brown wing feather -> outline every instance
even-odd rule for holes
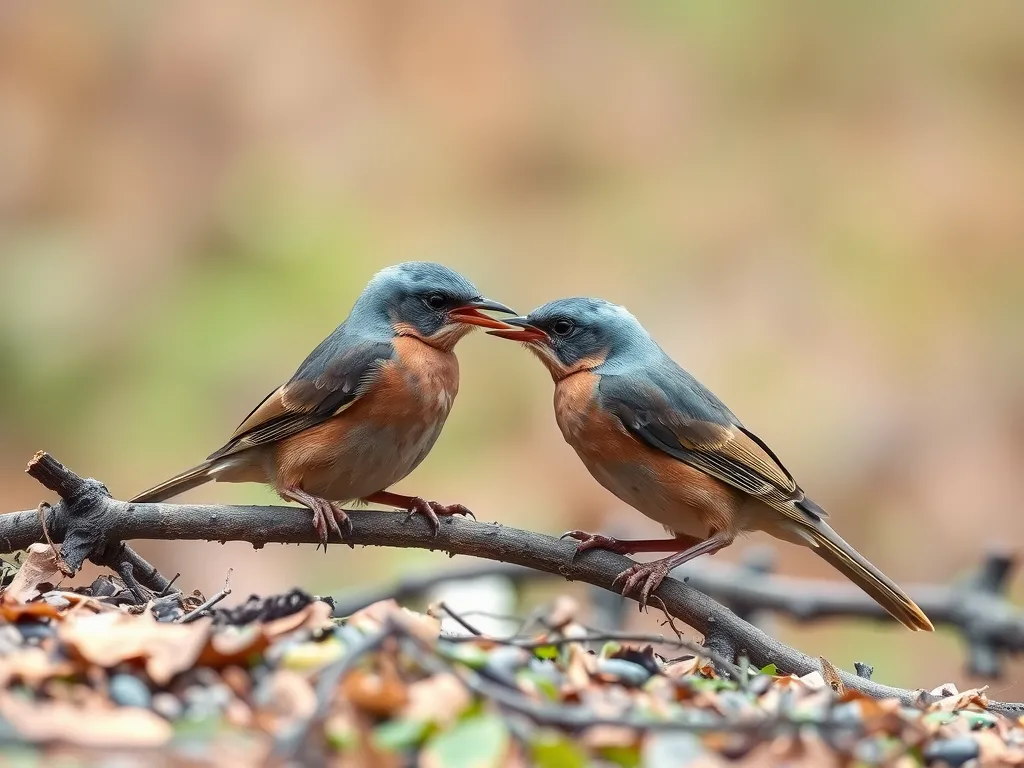
[[[751,433],[741,427],[735,426],[726,426],[704,422],[682,422],[676,421],[670,425],[673,432],[684,446],[693,450],[715,452],[751,469],[771,483],[776,488],[788,494],[797,491],[797,485],[791,475],[772,452]]]
[[[382,341],[355,345],[336,354],[325,362],[315,351],[290,381],[267,396],[236,429],[227,443],[211,455],[210,459],[218,458],[250,448],[278,441],[316,425],[340,413],[353,404],[372,385],[382,362],[392,357],[394,347]]]
[[[793,520],[805,524],[811,519],[818,519],[825,514],[817,505],[807,509],[800,507],[806,501],[803,492],[778,458],[758,437],[737,423],[725,412],[714,414],[722,419],[716,423],[694,415],[670,404],[669,399],[658,389],[633,382],[628,389],[617,391],[611,386],[607,402],[629,431],[645,443],[750,495],[756,497]]]

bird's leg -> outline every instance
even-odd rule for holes
[[[428,501],[420,497],[407,496],[385,491],[380,491],[365,497],[363,501],[393,506],[408,511],[408,518],[416,514],[422,514],[427,518],[432,529],[433,535],[437,536],[440,530],[439,516],[467,515],[476,518],[468,508],[461,504],[450,504],[446,505],[435,501]]]
[[[712,554],[732,543],[735,537],[733,532],[718,532],[701,542],[683,551],[653,562],[634,565],[620,573],[613,582],[613,587],[622,583],[622,595],[637,595],[641,611],[645,607],[651,593],[657,588],[672,569],[704,554]]]
[[[300,488],[284,488],[279,491],[279,495],[286,500],[295,501],[309,508],[313,513],[313,524],[326,553],[329,537],[328,528],[342,541],[352,533],[352,524],[347,514],[338,502],[330,501],[308,494]]]
[[[681,547],[692,547],[700,544],[703,540],[699,538],[681,534],[671,539],[648,539],[632,540],[618,539],[598,534],[592,534],[579,530],[572,530],[562,534],[561,539],[571,538],[580,542],[577,547],[577,554],[581,553],[590,549],[602,549],[625,555],[635,554],[641,552],[678,552]]]

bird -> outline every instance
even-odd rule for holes
[[[509,329],[490,329],[488,334],[522,343],[544,363],[555,383],[554,412],[561,433],[597,482],[619,499],[664,526],[671,539],[622,540],[575,530],[562,535],[577,541],[577,553],[596,548],[629,555],[641,552],[673,553],[662,559],[634,565],[620,573],[614,583],[626,594],[637,595],[642,609],[670,570],[703,554],[712,554],[732,544],[740,535],[759,530],[781,540],[808,547],[847,577],[910,630],[934,630],[928,617],[898,586],[838,535],[828,522],[825,510],[809,498],[769,446],[748,428],[712,392],[670,358],[626,308],[598,298],[577,297],[554,300],[521,317],[502,318]]]
[[[233,432],[224,445],[199,464],[133,497],[132,503],[159,502],[210,481],[257,482],[269,485],[284,499],[310,508],[315,532],[326,551],[329,531],[342,540],[351,535],[352,525],[341,504],[354,501],[391,505],[427,517],[435,536],[439,530],[439,515],[472,514],[463,504],[443,504],[386,490],[412,472],[428,454],[441,432],[459,388],[459,366],[453,347],[475,327],[508,328],[482,311],[516,314],[511,308],[487,298],[463,275],[439,263],[407,262],[385,268],[374,275],[355,302],[347,318],[308,355],[290,379],[263,399]]]

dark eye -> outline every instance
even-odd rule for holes
[[[572,322],[566,319],[559,319],[552,326],[552,331],[558,336],[567,336],[572,331],[574,326]]]
[[[431,294],[425,300],[428,306],[436,310],[442,309],[446,304],[446,300],[444,296],[440,294]]]

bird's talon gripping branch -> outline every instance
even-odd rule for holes
[[[579,542],[575,554],[579,554],[591,549],[603,549],[623,554],[631,554],[631,549],[614,538],[598,534],[590,534],[581,530],[572,530],[562,534],[559,539],[572,539]]]
[[[406,521],[419,513],[426,517],[431,527],[433,535],[437,536],[440,531],[440,517],[459,515],[465,515],[476,519],[471,510],[461,504],[450,504],[446,505],[435,501],[428,501],[420,497],[410,497],[406,506],[407,512]]]
[[[659,560],[651,563],[636,564],[618,574],[613,582],[613,587],[621,587],[621,593],[625,596],[634,596],[638,601],[640,611],[644,610],[652,592],[657,589],[668,574],[668,569]]]

